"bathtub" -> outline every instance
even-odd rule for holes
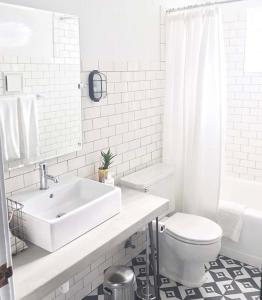
[[[220,200],[235,202],[245,205],[247,208],[244,215],[244,223],[239,241],[235,243],[227,238],[222,238],[222,245],[221,254],[252,265],[260,268],[262,264],[262,183],[260,183],[249,181],[232,178],[227,178],[222,181]]]

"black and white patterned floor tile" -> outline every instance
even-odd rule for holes
[[[201,288],[188,288],[178,283],[172,281],[165,277],[161,276],[161,300],[200,300],[204,299],[211,300],[260,300],[260,286],[261,274],[259,269],[221,255],[216,260],[206,264],[207,274],[207,281]],[[145,251],[144,251],[130,262],[129,266],[133,269],[137,277],[138,286],[145,284]],[[84,300],[104,300],[102,285],[98,289],[83,299]],[[152,271],[150,271],[150,280],[152,280]]]

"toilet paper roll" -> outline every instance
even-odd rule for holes
[[[158,231],[159,233],[163,233],[164,232],[166,228],[164,223],[160,221],[158,223]],[[152,223],[153,227],[153,231],[156,231],[156,223],[155,219]]]

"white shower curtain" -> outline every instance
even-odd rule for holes
[[[167,19],[167,82],[164,115],[163,154],[163,161],[174,166],[175,170],[175,196],[177,209],[185,212],[204,216],[215,219],[219,196],[221,165],[222,139],[222,108],[224,101],[225,90],[222,29],[219,8],[194,9],[169,15]]]

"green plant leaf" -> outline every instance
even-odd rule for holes
[[[112,153],[110,147],[107,152],[101,151],[102,168],[104,169],[108,169],[111,164],[112,166],[113,160],[113,158],[117,156],[117,155]]]

